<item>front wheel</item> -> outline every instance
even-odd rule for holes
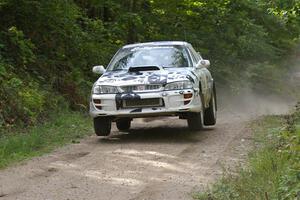
[[[94,129],[97,136],[108,136],[110,134],[111,130],[111,119],[110,119],[106,117],[96,117],[98,118],[94,118]]]
[[[209,107],[205,109],[204,114],[204,124],[208,126],[212,126],[216,124],[217,112],[217,110],[216,95],[215,88],[212,93],[211,98],[209,103]]]

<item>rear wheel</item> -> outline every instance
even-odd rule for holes
[[[130,129],[131,123],[131,119],[120,119],[116,121],[116,125],[119,130],[122,131],[126,131]]]
[[[209,104],[209,107],[205,109],[204,114],[204,124],[208,126],[211,126],[216,124],[217,113],[217,109],[216,96],[215,87],[214,90],[213,90]]]
[[[105,117],[96,117],[98,118],[94,118],[94,129],[97,136],[108,136],[110,134],[111,130],[111,120],[109,118]]]

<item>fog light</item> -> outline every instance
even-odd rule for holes
[[[96,108],[100,110],[102,109],[101,102],[101,100],[99,99],[93,99],[93,103],[94,102]]]
[[[189,99],[193,97],[193,94],[191,93],[187,93],[189,94],[184,94],[184,99]]]
[[[99,99],[93,99],[93,102],[96,104],[101,104],[101,100]]]
[[[184,100],[185,98],[184,105],[190,104],[189,103],[192,101],[190,100],[193,96],[193,93],[186,93],[188,94],[184,94]]]

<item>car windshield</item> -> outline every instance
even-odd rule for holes
[[[121,49],[111,62],[108,68],[109,71],[121,70],[125,70],[131,67],[150,66],[157,66],[165,68],[174,67],[190,67],[191,63],[187,51],[184,47],[180,46],[147,46],[143,47],[137,47]]]

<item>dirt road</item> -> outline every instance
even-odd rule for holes
[[[219,116],[218,125],[214,128],[192,133],[187,128],[186,121],[175,118],[167,118],[149,122],[138,120],[134,121],[130,134],[117,132],[114,127],[113,135],[108,138],[98,138],[94,136],[84,139],[78,144],[73,144],[60,149],[48,155],[36,158],[21,165],[0,171],[0,200],[8,199],[37,200],[73,200],[77,199],[98,200],[105,200],[114,199],[119,200],[178,199],[192,199],[193,192],[198,191],[204,188],[222,173],[222,167],[237,163],[245,156],[251,140],[251,135],[246,125],[249,120],[238,115],[221,112]]]

